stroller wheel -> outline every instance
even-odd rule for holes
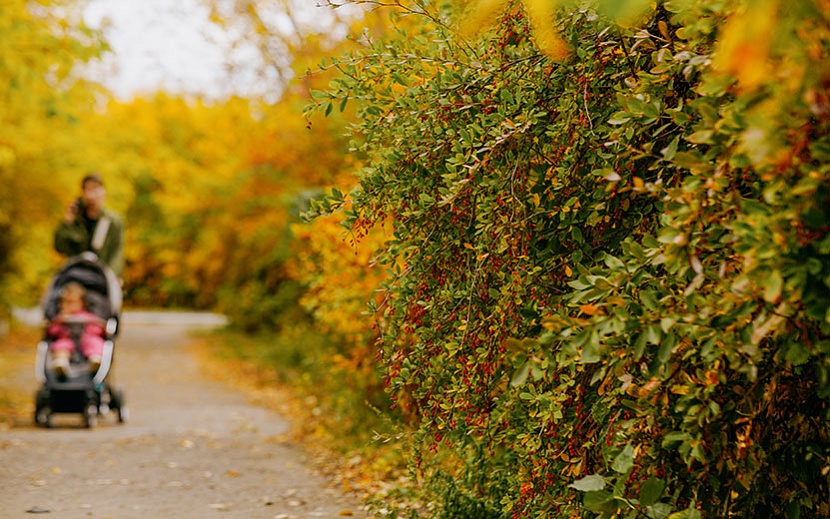
[[[112,391],[112,397],[111,404],[113,408],[117,411],[118,422],[123,423],[128,420],[129,416],[129,411],[125,404],[124,396],[124,392],[122,388],[118,387]]]
[[[51,419],[52,411],[49,405],[48,392],[45,388],[41,388],[35,395],[35,407],[34,418],[35,424],[49,428],[51,425]]]
[[[123,423],[127,421],[129,418],[129,409],[123,406],[118,409],[118,419],[119,423]]]
[[[84,413],[84,421],[86,428],[92,428],[97,425],[98,411],[98,406],[93,402],[89,402],[86,407]]]
[[[51,420],[52,411],[47,405],[42,407],[37,407],[35,413],[35,423],[38,425],[43,426],[50,429],[52,425]]]

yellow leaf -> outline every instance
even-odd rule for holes
[[[671,40],[671,37],[668,30],[667,24],[663,20],[659,20],[661,21],[658,21],[658,29],[662,36],[667,40]]]
[[[581,312],[587,315],[591,316],[595,315],[602,314],[602,309],[590,303],[580,306]]]
[[[677,384],[679,385],[673,385],[670,389],[671,393],[679,395],[685,395],[689,393],[689,388],[688,386]]]
[[[468,36],[478,33],[483,28],[491,26],[497,18],[497,14],[504,8],[507,0],[481,0],[475,4],[475,8],[468,12],[461,25],[461,33]]]
[[[639,398],[643,398],[660,385],[660,381],[657,377],[652,377],[648,382],[639,389],[638,394]]]
[[[777,3],[770,0],[756,0],[749,10],[734,13],[727,22],[713,60],[713,68],[735,76],[743,88],[751,90],[768,80],[772,72],[769,59],[770,45],[773,38],[773,30],[778,24]]]
[[[554,22],[554,13],[557,6],[557,2],[550,0],[525,0],[524,4],[530,20],[538,48],[552,59],[557,60],[565,59],[569,52],[568,46],[556,30],[556,25]]]

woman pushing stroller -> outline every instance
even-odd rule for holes
[[[56,251],[69,258],[53,277],[43,299],[43,308],[45,321],[44,336],[38,345],[34,376],[42,383],[35,396],[35,422],[51,428],[51,416],[57,413],[81,413],[88,428],[92,427],[99,416],[111,411],[117,411],[119,423],[125,421],[127,415],[122,388],[113,386],[111,372],[114,358],[115,344],[119,329],[119,314],[122,301],[123,223],[119,216],[103,207],[105,192],[101,178],[96,174],[89,174],[81,182],[82,195],[70,205],[55,231],[54,242]]]
[[[63,218],[59,223],[54,234],[54,247],[56,251],[68,257],[72,257],[87,251],[93,252],[104,263],[121,279],[123,272],[124,257],[123,253],[124,237],[124,223],[120,216],[107,208],[105,204],[106,191],[101,176],[96,173],[85,175],[81,182],[81,195],[69,205]]]

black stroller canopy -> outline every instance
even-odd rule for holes
[[[59,314],[60,298],[60,293],[63,287],[72,282],[80,283],[87,290],[87,307],[90,312],[105,320],[113,317],[117,317],[120,311],[122,300],[122,294],[120,284],[113,272],[92,253],[83,253],[68,260],[53,278],[44,297],[43,304],[44,317],[48,320],[54,319]]]

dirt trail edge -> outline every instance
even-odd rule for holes
[[[112,413],[90,430],[83,428],[80,416],[56,415],[53,429],[37,428],[26,422],[0,432],[0,518],[25,518],[40,513],[50,517],[95,519],[272,518],[366,517],[357,499],[333,488],[310,469],[300,448],[280,439],[289,426],[286,420],[273,412],[250,405],[244,396],[200,373],[195,357],[188,353],[188,326],[168,317],[163,320],[129,319],[126,314],[116,353],[113,382],[123,387],[130,416],[126,423],[118,424]],[[38,385],[28,365],[26,373],[5,375],[31,385],[32,396]]]

